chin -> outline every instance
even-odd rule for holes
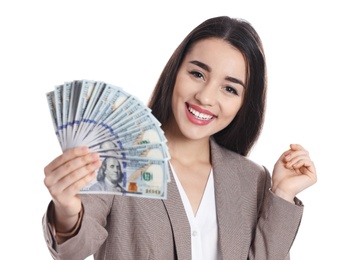
[[[188,131],[186,131],[182,132],[183,136],[187,139],[195,141],[196,140],[200,140],[209,139],[211,135],[207,134],[206,134],[202,131],[196,130],[198,131],[189,131],[189,128]]]

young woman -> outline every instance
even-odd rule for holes
[[[206,259],[268,259],[272,260],[289,259],[289,252],[298,230],[303,210],[302,202],[295,198],[297,194],[316,182],[316,169],[307,152],[301,145],[293,144],[280,157],[276,163],[271,177],[267,169],[249,160],[246,156],[258,138],[263,123],[266,91],[265,59],[261,42],[258,35],[248,22],[227,17],[216,17],[207,20],[192,30],[175,51],[166,65],[158,81],[149,104],[155,117],[161,122],[166,136],[171,157],[170,163],[171,181],[168,185],[168,195],[166,200],[161,200],[109,195],[78,195],[77,192],[95,178],[95,172],[101,165],[98,154],[90,153],[87,147],[80,147],[66,151],[45,167],[45,184],[53,197],[43,220],[44,233],[50,252],[55,259],[82,259],[93,254],[96,259]]]

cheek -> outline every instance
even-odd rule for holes
[[[176,92],[175,89],[174,89],[171,102],[172,108],[173,113],[175,114],[176,104],[176,100],[177,100],[176,96]]]
[[[181,97],[186,97],[192,94],[193,91],[194,93],[194,87],[195,89],[194,82],[190,79],[189,75],[181,74],[180,73],[177,77],[174,85],[173,96],[180,98]]]
[[[181,85],[177,85],[177,83],[176,83],[173,91],[172,98],[172,109],[175,114],[180,108],[180,104],[184,103],[185,101],[184,92]]]
[[[237,114],[241,107],[243,103],[243,100],[238,98],[235,100],[230,100],[229,102],[225,102],[223,106],[222,104],[222,110],[225,117],[229,117],[233,119]]]
[[[175,102],[178,98],[179,100],[180,95],[181,97],[183,93],[182,89],[182,85],[178,83],[180,82],[176,81],[176,83],[175,83],[173,92],[172,101]]]
[[[224,107],[225,111],[222,116],[221,124],[222,128],[221,130],[225,128],[229,125],[231,124],[231,123],[235,118],[238,113],[241,106],[239,105],[242,103],[237,103],[239,104]]]

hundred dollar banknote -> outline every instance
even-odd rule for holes
[[[168,161],[163,159],[150,159],[146,158],[128,159],[123,159],[112,156],[110,154],[104,155],[101,168],[97,172],[97,178],[92,182],[81,190],[80,193],[92,193],[113,194],[129,196],[137,196],[149,198],[156,198],[165,199],[167,194],[167,177],[166,173],[168,170]]]
[[[54,89],[46,94],[54,131],[63,151],[80,146],[87,146],[94,152],[98,152],[102,163],[101,168],[96,172],[97,176],[94,181],[82,189],[79,193],[107,193],[119,195],[166,199],[167,194],[167,184],[170,180],[169,169],[169,163],[170,157],[166,139],[160,123],[153,115],[150,109],[136,97],[125,91],[120,87],[100,81],[86,80],[76,80],[57,85]]]

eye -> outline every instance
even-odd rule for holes
[[[198,78],[202,78],[203,80],[204,76],[202,73],[201,73],[197,71],[190,71],[189,73],[195,77]]]
[[[235,95],[238,95],[238,93],[236,89],[230,86],[226,86],[224,87],[225,91]]]

